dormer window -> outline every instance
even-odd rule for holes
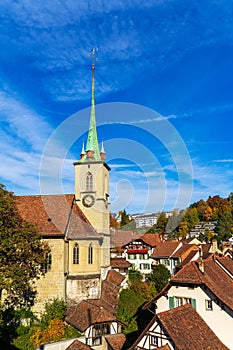
[[[93,189],[93,177],[91,173],[89,172],[88,171],[86,178],[86,190],[88,191],[92,191]]]

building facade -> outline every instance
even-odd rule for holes
[[[101,283],[105,278],[110,267],[110,243],[109,220],[109,167],[105,161],[105,154],[103,143],[100,150],[99,146],[96,125],[94,90],[94,72],[95,68],[93,63],[92,68],[92,91],[90,124],[86,146],[82,148],[80,159],[74,162],[75,172],[75,193],[66,195],[22,196],[17,197],[17,207],[23,219],[35,224],[41,236],[48,244],[51,250],[47,258],[46,273],[40,279],[35,281],[37,296],[34,311],[39,313],[43,310],[45,302],[56,298],[61,298],[71,304],[86,299],[95,299],[100,297],[101,291]]]

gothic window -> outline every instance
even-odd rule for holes
[[[88,191],[92,191],[93,189],[93,177],[91,173],[89,172],[88,171],[86,178],[86,190]]]
[[[79,247],[77,243],[76,243],[73,249],[73,264],[79,264]]]
[[[92,264],[93,262],[93,248],[91,243],[88,248],[88,264]]]
[[[52,257],[51,253],[46,253],[46,260],[43,267],[43,273],[47,273],[50,269],[51,270],[52,261]]]

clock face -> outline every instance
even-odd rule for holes
[[[82,202],[85,207],[89,207],[93,206],[95,201],[94,196],[90,195],[85,195],[82,200]]]

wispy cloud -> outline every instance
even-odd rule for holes
[[[232,163],[233,161],[233,159],[217,159],[219,160],[214,160],[211,162],[216,163]]]

